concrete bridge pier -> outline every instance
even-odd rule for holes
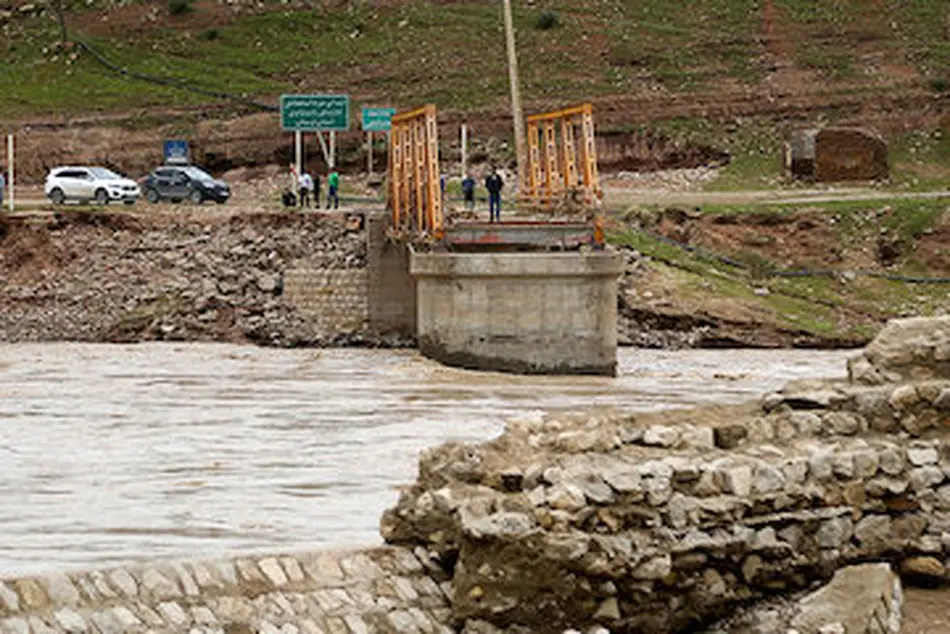
[[[586,253],[571,252],[484,253],[413,253],[410,259],[410,271],[416,287],[416,330],[420,351],[426,356],[451,366],[526,374],[585,374],[614,376],[616,372],[617,281],[622,269],[622,262],[618,255],[602,251]]]

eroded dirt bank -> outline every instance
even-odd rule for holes
[[[316,320],[299,312],[284,294],[284,274],[291,269],[363,269],[366,265],[366,233],[348,222],[344,214],[278,211],[274,205],[242,208],[147,207],[133,210],[66,209],[54,214],[7,218],[0,234],[0,341],[135,341],[168,340],[245,342],[279,346],[410,345],[414,342],[376,336],[366,328],[334,327],[333,320]],[[930,314],[946,308],[946,286],[915,287],[876,279],[839,276],[793,279],[769,277],[771,267],[789,267],[808,261],[812,268],[858,268],[885,271],[910,257],[925,260],[934,276],[950,270],[941,244],[950,228],[941,216],[919,235],[883,234],[872,221],[866,233],[855,230],[843,238],[835,228],[843,220],[820,210],[779,215],[698,214],[669,210],[649,218],[615,218],[615,247],[623,251],[627,260],[618,295],[618,334],[621,345],[663,348],[741,347],[850,347],[864,345],[889,318],[910,314]],[[745,271],[697,257],[650,237],[657,236],[744,259]]]
[[[0,339],[8,341],[64,340],[87,341],[125,341],[172,340],[247,342],[284,346],[374,344],[363,332],[344,333],[321,330],[286,303],[282,295],[282,274],[290,267],[337,268],[362,268],[365,264],[365,241],[362,231],[348,231],[343,216],[316,214],[251,214],[224,216],[159,213],[145,213],[71,211],[45,218],[6,220],[0,241]]]

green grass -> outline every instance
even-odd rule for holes
[[[935,189],[950,189],[950,135],[940,130],[932,131],[922,130],[904,135],[891,144],[890,157],[892,168],[892,181],[896,187],[910,191],[931,191]]]
[[[271,102],[283,91],[344,91],[365,102],[411,106],[430,100],[448,109],[491,108],[506,104],[508,91],[500,6],[496,2],[407,0],[401,3],[348,3],[290,11],[277,2],[265,2],[261,13],[207,26],[198,4],[194,12],[175,19],[180,26],[92,41],[114,60],[133,69]],[[761,2],[754,0],[684,0],[673,7],[668,0],[550,0],[540,5],[514,4],[523,94],[527,103],[567,103],[604,95],[627,95],[660,88],[675,92],[716,89],[725,81],[756,85],[766,76],[770,52],[762,38]],[[950,66],[950,44],[944,34],[948,4],[943,0],[860,2],[852,0],[776,0],[783,28],[789,28],[793,61],[832,80],[859,81],[864,49],[896,59],[909,58],[927,81],[946,81]],[[84,57],[71,64],[45,51],[57,41],[56,25],[44,16],[6,25],[0,80],[0,117],[15,117],[162,106],[191,106],[218,101],[214,98],[116,77]],[[738,140],[733,163],[719,187],[728,188],[769,178],[777,172],[770,152],[742,152],[744,140]],[[545,12],[558,15],[557,28],[536,28]],[[99,9],[99,0],[92,0],[85,11]]]

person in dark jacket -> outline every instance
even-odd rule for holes
[[[466,209],[470,211],[474,210],[475,202],[475,191],[476,183],[470,174],[467,173],[461,184],[464,201]]]
[[[490,222],[500,221],[501,201],[501,193],[504,183],[501,177],[497,172],[494,166],[485,181],[485,186],[489,193],[490,213]]]

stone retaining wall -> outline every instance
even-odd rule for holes
[[[850,563],[871,560],[924,560],[935,578],[945,577],[950,553],[950,334],[950,319],[893,322],[865,354],[850,364],[853,380],[797,382],[748,406],[667,413],[559,416],[511,422],[500,439],[479,445],[448,444],[423,454],[418,481],[382,519],[382,534],[389,542],[415,548],[418,556],[440,566],[451,584],[453,614],[457,622],[479,622],[510,631],[553,632],[602,624],[614,632],[662,633],[694,630],[748,602],[809,587]]]
[[[284,299],[299,312],[311,319],[318,330],[331,334],[349,334],[361,331],[365,328],[368,317],[367,292],[367,273],[365,269],[323,269],[295,268],[287,270],[284,274]]]
[[[135,566],[102,571],[5,580],[0,583],[0,632],[7,634],[116,634],[150,632],[157,634],[291,634],[440,633],[453,631],[445,625],[450,614],[443,590],[428,575],[410,551],[399,548],[380,548],[361,551],[317,552],[288,556],[245,557],[232,560]]]

